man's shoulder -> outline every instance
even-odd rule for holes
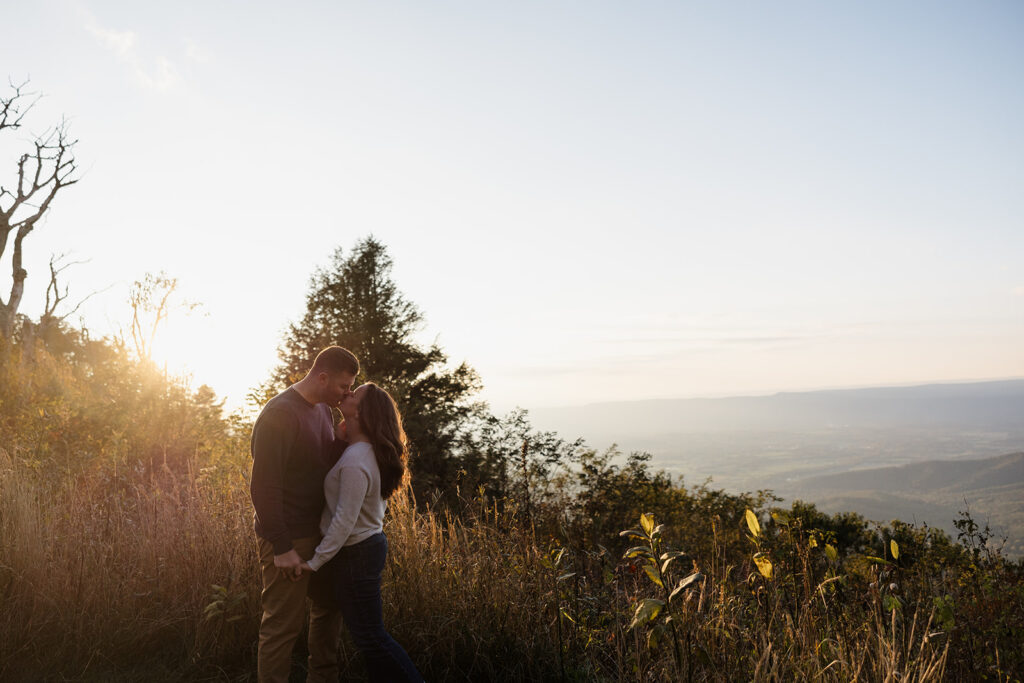
[[[296,392],[289,388],[273,397],[264,405],[256,419],[254,426],[266,426],[271,424],[292,423],[297,421],[296,405],[292,396]]]
[[[293,405],[295,400],[297,393],[293,388],[289,387],[272,397],[264,406],[262,411],[272,410]]]
[[[309,411],[311,406],[301,396],[294,388],[289,387],[273,397],[263,406],[258,419],[270,414],[286,414],[298,416]]]
[[[290,387],[271,398],[264,406],[260,414],[269,410],[285,410],[300,414],[314,414],[331,416],[330,408],[324,403],[310,404],[294,387]]]

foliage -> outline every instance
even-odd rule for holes
[[[582,440],[566,441],[553,432],[544,432],[534,429],[529,421],[527,410],[517,409],[502,417],[491,415],[482,410],[477,411],[462,433],[456,451],[456,464],[459,469],[458,488],[445,491],[449,496],[463,490],[475,492],[492,500],[515,504],[522,510],[527,520],[532,520],[554,504],[559,481],[553,475],[560,466],[571,461],[582,447]]]
[[[684,481],[652,468],[649,454],[597,450],[532,427],[524,410],[500,418],[460,402],[435,468],[419,474],[451,504],[419,507],[402,495],[388,506],[389,559],[384,586],[386,622],[428,680],[550,681],[903,680],[1020,680],[1024,672],[1024,562],[1005,559],[999,543],[965,511],[955,540],[939,530],[898,523],[872,525],[857,514],[824,515],[808,502],[782,507],[770,491],[733,493]],[[253,680],[260,586],[247,489],[249,424],[242,415],[225,416],[212,390],[163,374],[115,340],[97,340],[56,320],[36,335],[0,340],[0,680]],[[426,374],[405,374],[406,387],[429,387],[448,371],[439,365]],[[341,646],[346,680],[362,675],[348,641]],[[431,354],[409,342],[409,359]],[[451,396],[466,397],[452,379]]]
[[[445,511],[419,510],[403,497],[392,504],[387,529],[392,550],[385,578],[386,621],[429,680],[795,680],[1020,678],[1024,663],[1019,646],[1024,628],[1024,565],[1006,560],[968,515],[961,521],[964,535],[957,543],[940,531],[895,523],[871,531],[854,515],[825,516],[805,502],[781,509],[769,492],[731,494],[703,484],[690,487],[650,468],[649,455],[594,451],[529,428],[525,413],[514,413],[477,444],[482,464],[484,496],[470,495]],[[224,417],[211,391],[166,378],[116,344],[63,328],[31,351],[8,343],[0,356],[0,679],[251,680],[259,610],[259,580],[246,486],[248,425],[238,416]],[[528,482],[517,481],[516,444],[526,440]],[[343,650],[346,678],[359,678],[360,669],[346,641]],[[530,486],[530,514],[522,498],[525,482]]]

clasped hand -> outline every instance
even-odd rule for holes
[[[294,582],[301,579],[303,572],[313,572],[312,568],[306,562],[301,559],[296,550],[293,549],[283,554],[274,556],[274,564],[276,568],[290,580]]]

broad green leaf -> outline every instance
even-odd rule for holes
[[[649,548],[645,546],[636,546],[631,548],[624,553],[624,558],[631,559],[643,555],[647,557],[651,557],[651,552]]]
[[[658,536],[663,532],[665,524],[659,524],[653,529],[652,534],[652,536]]]
[[[758,553],[753,556],[753,559],[760,573],[767,579],[772,580],[773,566],[768,556],[764,553]]]
[[[759,537],[761,530],[760,524],[755,514],[748,508],[745,512],[746,523],[752,534],[755,538]]]
[[[944,596],[937,596],[932,600],[935,608],[936,622],[942,630],[949,631],[955,626],[954,610],[953,612],[954,605],[952,597],[948,595]]]
[[[886,611],[892,611],[900,609],[902,605],[901,601],[896,597],[890,594],[886,594],[883,598],[883,605]]]
[[[704,577],[700,572],[696,572],[682,579],[670,595],[670,601],[687,588],[700,582],[703,581]]]
[[[657,649],[658,645],[664,634],[664,629],[661,625],[657,625],[649,631],[648,636],[648,642],[647,642],[649,649],[653,650]]]
[[[665,604],[664,602],[660,600],[647,598],[642,600],[636,610],[633,618],[627,630],[631,630],[635,627],[644,625],[648,623],[658,616]]]
[[[890,550],[893,558],[898,560],[899,556],[899,547],[897,543],[894,539],[890,539]]]
[[[654,519],[653,514],[645,513],[641,515],[641,525],[645,533],[649,536],[651,535],[654,529]]]
[[[661,566],[661,570],[662,574],[666,574],[672,562],[676,558],[671,557],[663,561]]]
[[[662,554],[660,558],[662,562],[661,570],[663,574],[667,571],[671,563],[676,559],[681,557],[685,557],[685,553],[678,551],[670,551]]]
[[[776,510],[771,513],[772,518],[778,523],[785,526],[789,526],[791,522],[790,516],[788,512],[783,510]]]
[[[644,571],[653,582],[660,587],[665,588],[661,578],[658,573],[656,566],[649,564],[644,564]]]
[[[838,553],[835,547],[830,544],[825,544],[825,553],[828,559],[834,562],[838,560]]]
[[[818,541],[816,537],[817,536],[811,535],[808,540],[808,544],[810,548],[814,548],[818,547]]]
[[[619,533],[620,537],[628,537],[645,538],[645,537],[641,529],[628,529]]]

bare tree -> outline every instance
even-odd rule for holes
[[[173,278],[161,271],[157,276],[147,272],[143,280],[134,281],[129,294],[129,304],[132,310],[131,337],[137,355],[140,359],[151,360],[154,342],[161,324],[165,322],[173,309],[180,309],[189,314],[201,305],[187,300],[172,304],[171,299],[178,286],[177,278]]]
[[[21,155],[17,164],[16,185],[12,190],[0,185],[0,258],[4,257],[11,235],[14,236],[11,258],[12,278],[11,290],[6,302],[0,297],[0,338],[11,339],[17,313],[22,300],[27,272],[23,266],[23,242],[48,210],[54,197],[64,188],[77,182],[73,148],[77,141],[70,138],[66,120],[34,137],[30,143],[32,150]],[[38,101],[38,96],[24,91],[26,83],[19,85],[10,82],[12,93],[6,97],[0,97],[0,133],[21,129],[24,118]]]
[[[50,279],[46,292],[44,310],[39,320],[39,327],[44,328],[58,324],[78,311],[81,306],[100,291],[94,291],[83,298],[72,308],[63,313],[58,315],[58,308],[67,300],[69,293],[69,286],[66,284],[61,288],[58,276],[71,266],[87,263],[87,261],[66,261],[68,254],[59,255],[52,255],[49,261]]]

